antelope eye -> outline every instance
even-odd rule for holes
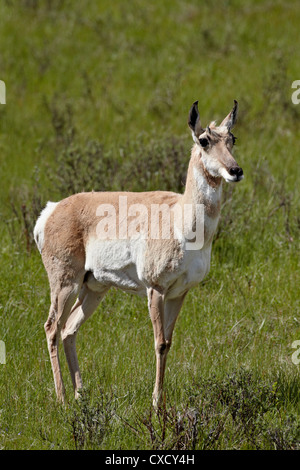
[[[230,135],[232,139],[232,145],[235,145],[236,139],[237,139],[231,132]]]
[[[200,138],[199,141],[201,146],[204,148],[208,146],[209,142],[207,138]]]

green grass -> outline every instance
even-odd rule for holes
[[[296,449],[300,443],[299,366],[292,362],[292,343],[300,338],[299,292],[299,128],[300,106],[291,104],[292,82],[299,78],[299,10],[297,1],[221,1],[217,6],[196,1],[105,1],[88,3],[50,0],[1,1],[1,50],[0,79],[6,82],[6,105],[0,105],[0,224],[1,246],[0,283],[0,339],[6,344],[6,365],[0,364],[0,449]],[[235,157],[244,170],[245,180],[236,187],[226,185],[219,229],[214,240],[211,271],[205,282],[189,293],[175,328],[173,345],[167,363],[164,404],[158,415],[150,408],[155,369],[152,327],[144,300],[112,290],[78,336],[77,349],[86,388],[80,401],[76,404],[62,350],[61,358],[68,399],[65,409],[57,404],[43,326],[49,309],[49,284],[39,255],[32,243],[31,230],[38,211],[48,199],[57,200],[74,191],[110,189],[146,190],[167,189],[182,191],[192,141],[186,124],[189,107],[197,98],[203,123],[224,118],[236,98],[240,104]]]

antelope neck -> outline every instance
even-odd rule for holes
[[[188,169],[186,185],[185,191],[183,195],[183,204],[203,204],[206,206],[209,201],[213,200],[216,202],[221,199],[222,189],[222,177],[214,177],[208,173],[201,159],[201,150],[195,145],[192,150],[192,154]]]

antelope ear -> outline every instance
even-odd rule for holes
[[[238,103],[235,99],[234,101],[234,107],[222,122],[219,127],[223,127],[224,126],[228,128],[228,131],[230,131],[234,126],[237,120],[238,107]]]
[[[198,101],[195,101],[192,106],[190,110],[189,115],[188,124],[192,131],[193,135],[194,137],[194,135],[198,137],[200,134],[202,129],[201,125],[199,112],[198,109]]]

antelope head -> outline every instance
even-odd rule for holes
[[[218,127],[213,121],[205,130],[201,126],[198,108],[198,101],[194,102],[190,110],[188,124],[192,131],[193,140],[200,149],[199,154],[203,165],[206,171],[213,177],[223,177],[226,182],[237,182],[243,179],[243,170],[237,163],[232,154],[232,150],[236,139],[231,131],[236,122],[237,118],[238,103],[234,99],[234,107]]]

